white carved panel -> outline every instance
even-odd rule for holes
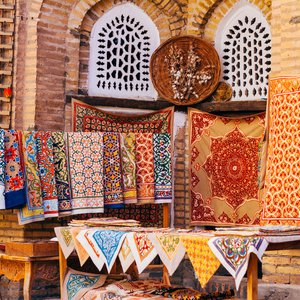
[[[155,49],[159,46],[160,42],[158,29],[148,15],[141,9],[131,3],[127,3],[116,6],[104,14],[95,24],[92,31],[90,43],[89,78],[88,90],[90,96],[104,96],[124,98],[145,99],[155,99],[157,94],[151,82],[149,70],[150,58]]]
[[[232,100],[250,100],[267,98],[268,90],[268,78],[271,68],[271,34],[269,25],[261,11],[255,6],[244,0],[242,0],[235,5],[228,14],[224,17],[219,26],[216,35],[215,44],[221,59],[222,69],[222,78],[232,86],[233,90],[233,96]]]

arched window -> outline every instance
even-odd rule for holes
[[[216,34],[215,45],[221,59],[222,69],[222,78],[232,86],[233,90],[233,100],[257,100],[267,98],[268,88],[268,75],[271,69],[271,34],[269,25],[261,11],[254,5],[245,0],[241,0],[228,12],[220,23]]]
[[[160,42],[158,29],[148,15],[134,4],[127,3],[116,6],[104,14],[95,24],[91,33],[90,46],[89,73],[89,82],[88,87],[89,95],[94,96],[106,96],[123,98],[127,97],[137,99],[141,98],[152,99],[156,98],[157,94],[151,82],[149,70],[150,58],[155,49],[159,46]]]

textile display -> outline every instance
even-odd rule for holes
[[[172,203],[172,176],[171,153],[171,138],[170,134],[165,133],[163,134],[153,134],[154,161],[155,190],[155,203]]]
[[[134,258],[131,251],[127,237],[125,237],[123,244],[121,247],[119,254],[119,257],[118,255],[122,268],[123,272],[125,273],[134,261]]]
[[[121,155],[122,165],[122,173],[124,193],[123,192],[124,200],[124,204],[133,204],[137,203],[137,198],[136,175],[136,156],[135,152],[136,150],[135,133],[129,133],[127,134],[121,133],[120,136]]]
[[[67,160],[67,156],[65,143],[64,132],[52,132],[53,150],[54,157],[55,177],[57,193],[58,201],[58,205],[59,215],[67,215],[72,213],[71,199],[69,181]]]
[[[269,93],[268,144],[268,153],[265,184],[266,186],[266,193],[262,199],[262,208],[261,225],[300,225],[300,208],[299,204],[300,184],[300,170],[299,166],[300,162],[300,142],[299,138],[300,118],[299,106],[300,92],[300,77],[282,77],[271,79],[269,83]]]
[[[155,198],[154,187],[154,164],[153,141],[153,133],[136,133],[136,164],[137,188],[138,204],[145,204],[154,203]]]
[[[22,225],[30,223],[36,221],[41,221],[45,219],[44,214],[44,210],[42,198],[41,182],[40,181],[37,157],[36,132],[22,131],[22,150],[24,162],[24,171],[26,182],[25,186],[26,192],[26,206],[18,211],[18,216],[19,224]]]
[[[188,236],[181,236],[181,240],[185,248],[202,288],[206,288],[205,287],[207,283],[217,270],[219,268],[220,264],[215,254],[211,250],[208,244],[210,237],[200,236],[186,235]]]
[[[100,250],[96,243],[93,243],[91,237],[90,239],[91,234],[95,232],[97,230],[93,230],[88,229],[80,231],[76,238],[88,254],[91,259],[100,272],[101,271],[105,263],[104,256],[102,255]]]
[[[240,283],[247,270],[249,260],[250,256],[250,253],[254,253],[261,260],[263,254],[268,246],[268,242],[264,238],[258,237],[216,237],[209,240],[208,244],[212,251],[229,273],[233,276],[235,280],[236,288],[239,289]]]
[[[103,135],[100,133],[83,133],[80,132],[76,133],[67,133],[68,141],[69,165],[69,170],[71,186],[72,204],[72,214],[93,213],[100,213],[104,211],[103,194],[104,196],[103,185]]]
[[[54,230],[60,246],[63,253],[66,259],[67,259],[74,250],[75,248],[74,243],[71,232],[70,233],[70,228],[66,226],[67,227],[55,227]]]
[[[161,233],[151,233],[147,235],[149,239],[152,243],[157,251],[160,258],[164,265],[167,269],[170,276],[172,276],[185,256],[185,249],[178,235],[165,234]]]
[[[20,146],[21,140],[21,132],[13,130],[6,130],[4,138],[4,147],[5,153],[4,157],[5,165],[5,208],[8,209],[14,208],[18,208],[26,204],[26,195],[24,178],[23,163],[22,155]]]
[[[174,106],[151,113],[135,115],[115,114],[109,113],[92,106],[86,104],[78,100],[72,99],[72,115],[73,131],[89,131],[112,132],[127,133],[134,132],[139,133],[143,132],[160,133],[168,133],[172,135],[173,128]],[[141,221],[144,226],[162,226],[163,213],[163,209],[161,205],[153,206],[143,205],[137,208],[132,205],[127,208],[118,210],[108,209],[103,216],[114,216],[128,219],[134,219],[137,215],[137,220]],[[143,213],[146,211],[152,215],[149,217]]]
[[[4,138],[5,134],[3,129],[0,129],[0,209],[5,209],[5,170],[4,151],[5,153],[4,144]]]
[[[77,240],[77,236],[79,233],[84,227],[72,227],[71,226],[70,231],[74,245],[79,261],[82,267],[89,257],[89,255],[86,250],[82,247],[81,243]]]
[[[259,196],[263,191],[263,187],[258,188],[258,161],[259,145],[264,136],[265,128],[264,120],[265,113],[239,118],[221,117],[202,112],[196,109],[190,108],[188,115],[189,120],[190,168],[191,225],[255,225],[259,224],[260,214]]]
[[[82,298],[89,290],[98,288],[102,286],[105,282],[107,275],[99,274],[93,274],[82,272],[76,271],[69,268],[63,282],[62,299],[67,300],[81,300]]]
[[[139,274],[141,274],[146,267],[151,263],[156,256],[157,252],[147,235],[147,233],[133,232],[131,232],[127,234],[127,236],[128,240],[130,249],[131,249],[132,254],[136,263]]]
[[[118,133],[103,133],[103,159],[104,181],[104,202],[105,208],[120,208],[124,206],[123,195],[122,177],[121,170],[120,146]]]
[[[36,133],[37,155],[37,159],[41,184],[42,197],[43,201],[44,213],[45,218],[54,217],[58,217],[58,203],[56,186],[55,177],[54,158],[53,153],[53,142],[51,138],[51,132],[45,132],[37,131]]]

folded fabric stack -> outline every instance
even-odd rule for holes
[[[18,214],[20,224],[25,224],[35,221],[40,221],[46,218],[87,213],[103,213],[105,208],[124,208],[124,204],[150,204],[171,203],[172,197],[171,135],[167,133],[141,133],[95,132],[71,132],[67,133],[59,132],[23,131],[6,130],[0,129],[0,209],[13,208],[21,208]]]

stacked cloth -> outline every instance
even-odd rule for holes
[[[190,300],[213,300],[230,299],[235,293],[231,290],[220,292],[215,292],[210,294],[205,292],[200,292],[194,289],[174,286],[168,286],[159,281],[155,280],[132,281],[126,280],[112,282],[106,277],[108,275],[83,273],[70,269],[69,269],[65,277],[63,287],[62,298],[66,300],[99,300],[110,299],[119,300],[124,299],[128,300],[149,299],[167,299]]]
[[[0,209],[20,208],[18,215],[20,224],[25,224],[53,217],[89,213],[103,213],[105,208],[124,208],[124,204],[142,204],[171,203],[172,196],[171,135],[167,133],[139,133],[95,132],[72,132],[68,133],[58,132],[26,131],[5,130],[0,129]]]

